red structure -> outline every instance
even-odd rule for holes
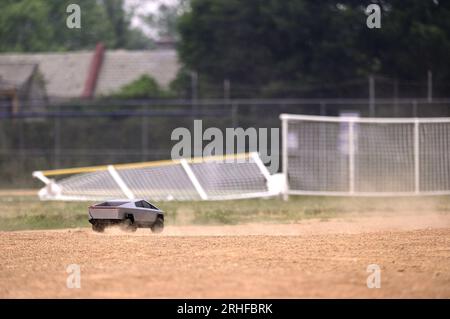
[[[87,79],[85,85],[82,97],[85,98],[92,98],[94,94],[97,82],[98,77],[100,72],[103,61],[105,48],[103,43],[98,43],[96,46],[95,52],[91,62]]]

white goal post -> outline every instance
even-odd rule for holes
[[[450,194],[450,118],[380,118],[334,117],[282,114],[280,118],[282,122],[282,163],[285,182],[284,191],[285,199],[289,195],[379,196],[440,195]]]
[[[270,175],[257,153],[243,153],[230,155],[136,163],[73,168],[34,172],[33,176],[41,181],[46,185],[38,193],[41,200],[104,200],[118,198],[144,198],[157,201],[184,200],[227,200],[275,196],[281,193],[279,176]]]

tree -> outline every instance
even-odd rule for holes
[[[24,0],[20,1],[10,0],[3,0],[0,5],[0,50],[5,51],[9,50],[13,51],[44,50],[54,35],[54,30],[46,23],[45,19],[49,14],[50,8],[44,4],[44,0]]]
[[[140,31],[131,28],[129,15],[124,10],[122,0],[101,0],[97,1],[87,0],[77,0],[77,4],[82,8],[81,29],[70,29],[66,27],[66,20],[68,15],[66,11],[67,6],[74,2],[69,0],[58,1],[36,0],[3,0],[0,4],[0,51],[32,52],[39,51],[58,51],[88,49],[92,49],[97,42],[104,42],[108,48],[127,48],[132,49],[147,48],[152,43]]]
[[[157,13],[151,13],[146,15],[142,17],[144,21],[153,29],[156,31],[158,37],[168,39],[178,40],[179,36],[177,26],[178,19],[188,8],[188,0],[177,0],[177,2],[171,5],[165,4],[161,4],[159,5]]]
[[[259,92],[279,92],[288,87],[311,87],[336,86],[328,93],[336,95],[340,90],[339,83],[376,73],[399,77],[403,79],[418,79],[426,76],[426,70],[431,69],[438,74],[439,79],[450,81],[449,54],[450,56],[450,2],[413,0],[406,2],[398,0],[388,0],[378,1],[382,8],[382,29],[367,29],[365,9],[369,4],[377,1],[335,0],[314,1],[310,0],[241,0],[192,0],[191,9],[182,15],[178,24],[181,40],[179,44],[179,54],[185,68],[197,71],[205,81],[220,84],[226,78],[259,88]]]
[[[168,97],[168,93],[161,89],[157,82],[154,79],[147,75],[144,75],[139,78],[131,83],[126,85],[117,93],[112,95],[114,98],[129,99],[159,98]]]
[[[448,58],[450,54],[450,3],[445,1],[409,1],[406,6],[404,1],[396,0],[391,0],[384,5],[383,22],[381,30],[376,35],[371,37],[369,30],[363,30],[361,38],[361,49],[380,59],[381,73],[409,80],[414,80],[424,78],[428,70],[432,70],[436,80],[445,81],[450,80],[450,62]]]

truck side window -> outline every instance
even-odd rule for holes
[[[135,203],[135,206],[140,208],[144,208],[143,201],[139,201]]]
[[[144,205],[145,208],[156,209],[157,209],[156,207],[146,201],[143,201]]]

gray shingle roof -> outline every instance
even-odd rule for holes
[[[132,82],[145,74],[149,75],[154,78],[159,85],[166,88],[173,79],[174,79],[179,68],[176,51],[174,50],[135,51],[127,51],[119,50],[117,51],[106,51],[96,87],[96,95],[105,95],[117,91],[124,86]]]
[[[4,70],[6,77],[2,76],[4,82],[9,82],[7,77],[20,81],[29,71],[17,65],[32,65],[37,64],[40,72],[45,79],[47,95],[55,97],[78,97],[82,96],[94,51],[81,51],[77,52],[22,54],[0,54],[0,65],[13,65]],[[114,92],[145,74],[152,76],[162,87],[166,87],[175,77],[179,67],[175,50],[131,51],[118,50],[105,52],[103,63],[97,82],[95,95],[103,95]],[[14,75],[16,69],[18,74]]]
[[[37,64],[0,64],[0,81],[3,87],[18,88],[27,82],[33,74],[36,68]]]
[[[0,64],[38,64],[40,72],[43,76],[45,81],[47,94],[51,96],[70,97],[76,97],[81,96],[90,65],[92,52],[70,52],[66,53],[54,53],[32,54],[0,54]]]

